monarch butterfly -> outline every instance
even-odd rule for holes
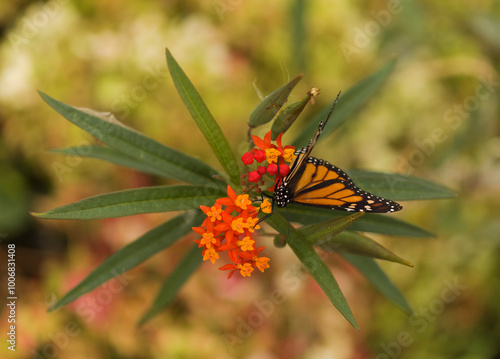
[[[284,207],[290,203],[297,203],[303,205],[347,211],[386,213],[398,211],[402,209],[401,205],[393,201],[376,196],[357,187],[345,172],[328,162],[309,156],[331,115],[341,93],[339,93],[326,119],[320,122],[317,132],[307,147],[294,151],[297,157],[291,167],[290,171],[283,179],[279,181],[273,195],[273,202],[279,207]]]

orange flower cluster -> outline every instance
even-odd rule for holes
[[[271,205],[266,198],[259,208],[253,206],[248,194],[238,196],[229,185],[227,191],[228,197],[219,198],[213,206],[199,206],[207,216],[200,227],[193,227],[194,231],[201,235],[201,239],[195,240],[199,247],[203,247],[203,261],[209,260],[213,263],[219,259],[219,253],[226,251],[233,264],[226,264],[218,269],[223,270],[230,270],[228,279],[238,270],[243,277],[250,276],[255,267],[262,272],[269,266],[267,257],[259,257],[259,253],[266,247],[255,248],[255,230],[261,227],[257,225],[258,219],[257,215],[260,209],[265,213],[270,213]]]

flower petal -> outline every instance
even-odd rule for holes
[[[254,135],[252,135],[252,138],[255,145],[259,148],[263,150],[265,150],[267,147],[264,141],[258,137]]]

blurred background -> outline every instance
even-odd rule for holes
[[[2,334],[1,358],[387,358],[500,358],[500,218],[500,145],[499,118],[500,2],[492,0],[466,1],[304,1],[218,0],[208,1],[43,1],[13,0],[0,5],[0,240],[17,244],[18,335],[16,353],[10,352]],[[375,291],[364,278],[337,255],[327,258],[361,328],[354,331],[312,280],[303,274],[280,302],[269,300],[273,290],[291,288],[286,277],[299,263],[289,249],[273,249],[270,237],[263,240],[272,267],[263,274],[229,280],[211,264],[204,264],[183,288],[172,307],[140,328],[135,324],[152,302],[162,282],[195,237],[190,236],[124,275],[56,312],[47,313],[48,306],[77,283],[108,256],[173,215],[169,213],[93,221],[35,220],[28,211],[40,212],[96,194],[169,182],[93,159],[82,159],[49,153],[48,149],[80,145],[94,141],[91,137],[53,111],[37,94],[38,89],[70,105],[112,112],[123,122],[165,144],[220,167],[178,96],[166,69],[164,50],[168,46],[221,125],[238,157],[246,150],[246,120],[260,98],[302,72],[305,76],[290,98],[295,102],[314,86],[323,92],[298,120],[304,122],[337,95],[397,57],[396,69],[378,95],[341,129],[318,145],[314,154],[344,168],[357,168],[414,175],[434,181],[459,192],[457,199],[403,203],[405,209],[394,216],[434,232],[437,237],[425,239],[371,236],[416,265],[411,269],[392,263],[380,263],[410,302],[416,314],[409,317]],[[8,312],[1,306],[0,332],[6,333]],[[1,245],[0,262],[5,268],[6,246]],[[6,288],[6,271],[2,267],[1,288]],[[283,140],[293,140],[300,123]]]

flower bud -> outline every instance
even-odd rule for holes
[[[281,177],[283,177],[287,175],[290,171],[290,169],[289,165],[285,164],[281,164],[280,166],[279,164],[279,172]]]
[[[257,169],[258,172],[261,176],[265,174],[266,172],[266,167],[262,166],[259,166]]]
[[[249,165],[253,163],[254,157],[250,152],[246,152],[241,158],[242,162],[246,165]]]
[[[251,171],[253,172],[249,172],[248,177],[249,182],[258,182],[261,177],[261,175],[256,171]]]
[[[269,175],[273,176],[277,173],[278,169],[278,165],[274,163],[267,165],[267,171]]]
[[[266,154],[264,150],[259,149],[254,152],[253,156],[257,162],[261,163],[262,162],[265,160],[266,160]]]

